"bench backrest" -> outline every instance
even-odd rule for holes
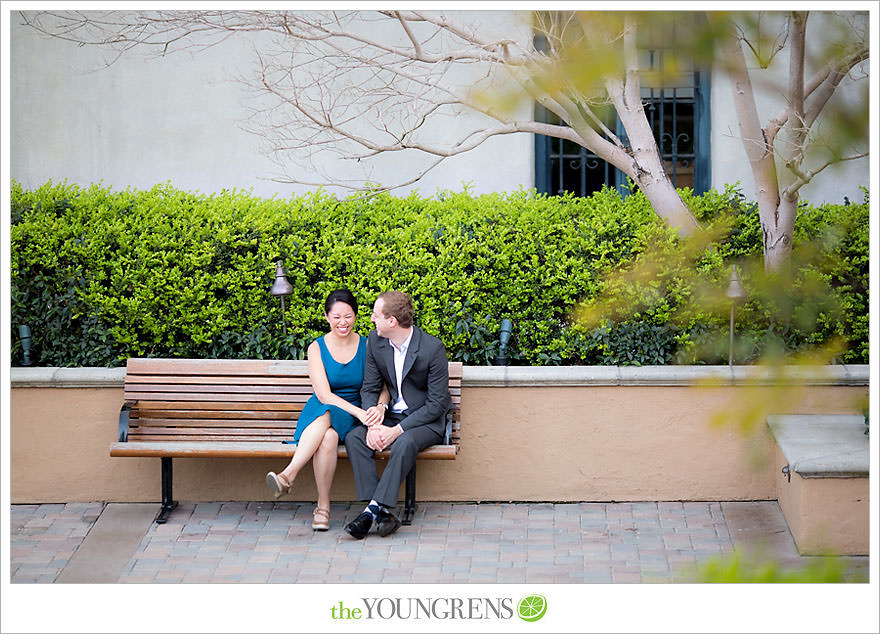
[[[299,414],[313,391],[309,380],[306,360],[243,360],[130,358],[127,363],[124,393],[126,401],[133,405],[129,417],[128,441],[193,441],[278,442],[292,438]],[[461,362],[450,362],[449,369],[452,416],[451,444],[460,445],[460,409],[462,366]]]

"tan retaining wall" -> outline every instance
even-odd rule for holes
[[[717,428],[711,422],[720,409],[779,402],[773,413],[858,413],[857,401],[867,393],[867,366],[838,366],[797,371],[798,395],[782,403],[779,392],[751,369],[685,367],[639,368],[465,368],[462,398],[462,449],[456,461],[419,462],[418,493],[419,500],[476,501],[562,501],[723,500],[777,499],[775,444],[765,424],[758,424],[750,434],[731,423]],[[11,396],[11,502],[16,503],[92,501],[157,501],[160,497],[160,461],[156,458],[110,458],[108,447],[116,439],[118,414],[122,401],[122,369],[13,368]],[[264,482],[265,472],[283,467],[277,460],[178,459],[174,460],[174,497],[183,501],[270,500]],[[333,500],[344,501],[355,499],[350,465],[341,460],[332,492]],[[311,469],[303,471],[289,500],[312,500],[316,497]],[[720,382],[714,387],[695,386],[709,377]]]
[[[870,542],[869,481],[868,477],[848,478],[804,478],[793,472],[790,479],[780,471],[788,462],[780,449],[776,447],[776,463],[777,499],[801,555],[868,555]]]

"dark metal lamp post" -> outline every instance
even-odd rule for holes
[[[747,294],[738,277],[737,271],[735,265],[731,269],[731,275],[729,284],[726,292],[726,296],[731,299],[730,328],[729,351],[729,366],[732,367],[733,361],[734,337],[734,316],[735,306],[737,302],[741,302],[746,299]]]
[[[501,323],[499,340],[500,344],[499,348],[499,352],[494,361],[494,365],[499,366],[503,366],[508,364],[507,351],[507,347],[512,331],[512,322],[508,319],[504,318]]]
[[[283,332],[285,337],[287,336],[286,321],[286,316],[285,297],[290,295],[293,291],[293,288],[286,276],[281,260],[276,261],[276,269],[275,280],[271,289],[271,296],[280,297],[281,301],[282,316],[283,322]]]

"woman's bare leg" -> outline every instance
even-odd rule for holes
[[[325,434],[330,427],[330,412],[326,412],[307,426],[301,435],[294,455],[289,464],[277,475],[281,475],[291,484],[300,471],[315,454],[320,446]]]
[[[317,508],[329,509],[330,503],[330,491],[337,464],[339,436],[333,428],[328,428],[313,458],[313,465],[318,495],[317,502]]]

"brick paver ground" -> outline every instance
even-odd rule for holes
[[[37,583],[52,583],[79,547],[104,509],[103,503],[58,504],[12,505],[10,516],[10,561],[12,582]]]
[[[181,503],[166,523],[146,525],[140,543],[132,544],[131,555],[117,581],[124,583],[648,583],[692,582],[697,565],[734,549],[735,542],[721,502],[567,503],[535,503],[523,504],[421,503],[412,524],[385,540],[374,533],[357,542],[342,531],[342,526],[360,512],[361,505],[333,504],[330,532],[312,532],[312,504],[292,503]],[[53,583],[102,513],[104,504],[73,504],[12,505],[11,512],[11,579],[13,583]],[[750,502],[738,507],[739,524],[745,509],[781,559],[798,559],[776,502]],[[867,558],[855,558],[857,567],[867,570]]]
[[[292,503],[191,504],[178,509],[167,524],[151,526],[119,581],[124,582],[278,582],[331,583],[552,583],[670,581],[692,572],[695,561],[732,550],[731,540],[718,503],[655,504],[422,504],[412,524],[386,540],[373,534],[363,541],[353,540],[340,529],[361,510],[360,505],[333,505],[331,532],[316,533],[310,528],[312,505]]]

